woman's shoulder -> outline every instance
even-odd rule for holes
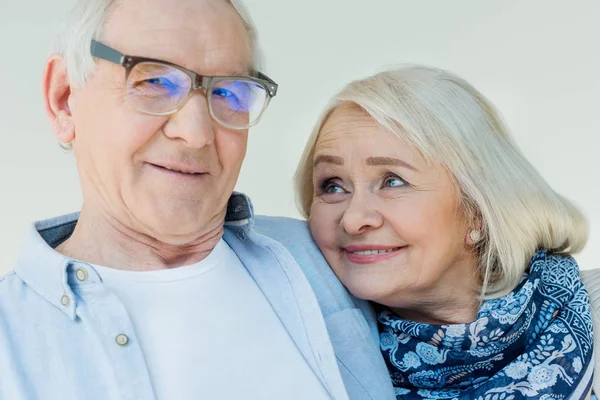
[[[595,269],[583,270],[580,271],[581,280],[585,287],[587,291],[593,306],[600,307],[600,267]]]
[[[587,291],[590,299],[592,320],[594,327],[594,359],[595,357],[594,368],[595,371],[600,369],[600,350],[597,349],[600,341],[600,269],[581,270],[580,272],[581,280]],[[600,374],[594,373],[593,388],[595,393],[600,393]],[[589,400],[598,400],[593,394]]]
[[[600,276],[600,268],[597,268],[593,269],[584,269],[580,270],[580,272],[582,279],[598,279]]]

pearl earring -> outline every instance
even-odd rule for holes
[[[480,230],[474,229],[469,233],[469,236],[473,244],[474,244],[480,241],[482,237],[482,234]]]
[[[73,144],[69,143],[58,142],[58,146],[66,153],[69,153],[72,149],[72,145]]]

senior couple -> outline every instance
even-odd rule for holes
[[[257,124],[279,87],[260,71],[255,29],[240,3],[226,0],[79,0],[57,51],[47,62],[43,84],[46,111],[59,143],[73,148],[84,198],[81,212],[33,224],[15,269],[0,281],[0,399],[491,399],[589,399],[594,386],[594,309],[572,255],[585,245],[587,233],[584,217],[573,205],[553,191],[517,149],[492,104],[466,82],[447,72],[427,67],[401,67],[348,84],[324,110],[307,145],[296,176],[300,207],[308,221],[256,216],[249,198],[233,191],[246,150],[250,127]],[[591,294],[600,279],[595,270],[581,274]]]

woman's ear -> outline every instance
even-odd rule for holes
[[[71,93],[71,86],[68,77],[66,65],[62,57],[58,55],[54,54],[47,60],[43,78],[43,92],[46,114],[50,122],[58,141],[63,145],[67,145],[73,142],[75,138],[75,131],[69,104]]]

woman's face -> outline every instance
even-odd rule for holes
[[[416,302],[449,296],[467,282],[472,283],[466,274],[473,275],[474,258],[465,241],[469,226],[459,210],[459,196],[449,173],[441,166],[428,164],[416,148],[380,127],[367,113],[352,105],[342,105],[332,113],[322,128],[315,149],[313,183],[315,188],[310,213],[309,224],[313,236],[338,278],[357,297],[378,302],[393,308],[406,306]]]

